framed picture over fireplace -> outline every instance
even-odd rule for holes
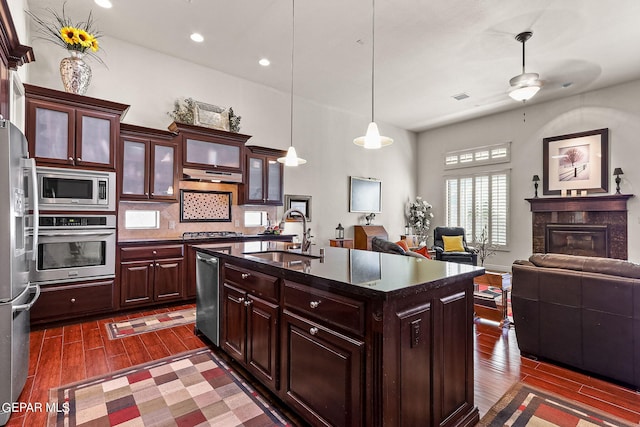
[[[608,128],[600,129],[565,135],[543,138],[543,195],[560,195],[563,189],[568,194],[573,190],[586,190],[593,193],[608,192],[609,175],[608,170]]]

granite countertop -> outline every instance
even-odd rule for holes
[[[283,250],[282,242],[255,241],[253,242],[197,245],[195,248],[233,262],[246,268],[306,284],[322,284],[328,286],[336,286],[353,293],[379,297],[391,294],[409,294],[421,291],[425,287],[430,288],[444,286],[455,278],[457,280],[464,276],[469,279],[484,273],[484,268],[468,265],[360,250],[332,247],[324,247],[324,257],[320,258],[320,247],[312,246],[310,252],[315,258],[285,262],[272,261],[252,256],[251,252],[274,250]]]

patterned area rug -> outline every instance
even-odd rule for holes
[[[195,322],[196,318],[196,308],[188,309],[151,315],[142,317],[119,322],[112,322],[105,324],[108,335],[111,340],[144,333],[156,330],[178,326]]]
[[[566,399],[521,383],[517,383],[495,404],[481,420],[478,426],[540,426],[551,427],[555,426],[570,427],[606,426],[610,427],[631,426],[635,425],[577,402]]]
[[[210,425],[218,427],[245,426],[257,427],[290,426],[290,422],[274,408],[269,406],[265,401],[221,360],[208,349],[201,349],[124,370],[102,377],[50,390],[50,402],[57,403],[59,408],[69,407],[68,413],[50,413],[47,427],[75,426],[79,427],[100,426],[205,426]]]

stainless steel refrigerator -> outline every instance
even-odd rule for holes
[[[0,119],[0,403],[0,425],[5,425],[11,414],[11,403],[16,402],[25,384],[28,375],[30,319],[29,310],[40,295],[39,285],[29,283],[29,271],[30,261],[34,256],[31,239],[27,239],[25,231],[28,208],[28,194],[37,195],[28,185],[35,185],[35,161],[28,158],[27,141],[19,129],[9,121]],[[35,202],[34,215],[37,216],[37,202]]]

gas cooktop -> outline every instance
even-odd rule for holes
[[[185,239],[208,239],[225,237],[229,237],[242,236],[242,232],[230,231],[206,231],[204,232],[187,232],[183,233],[182,238]]]

